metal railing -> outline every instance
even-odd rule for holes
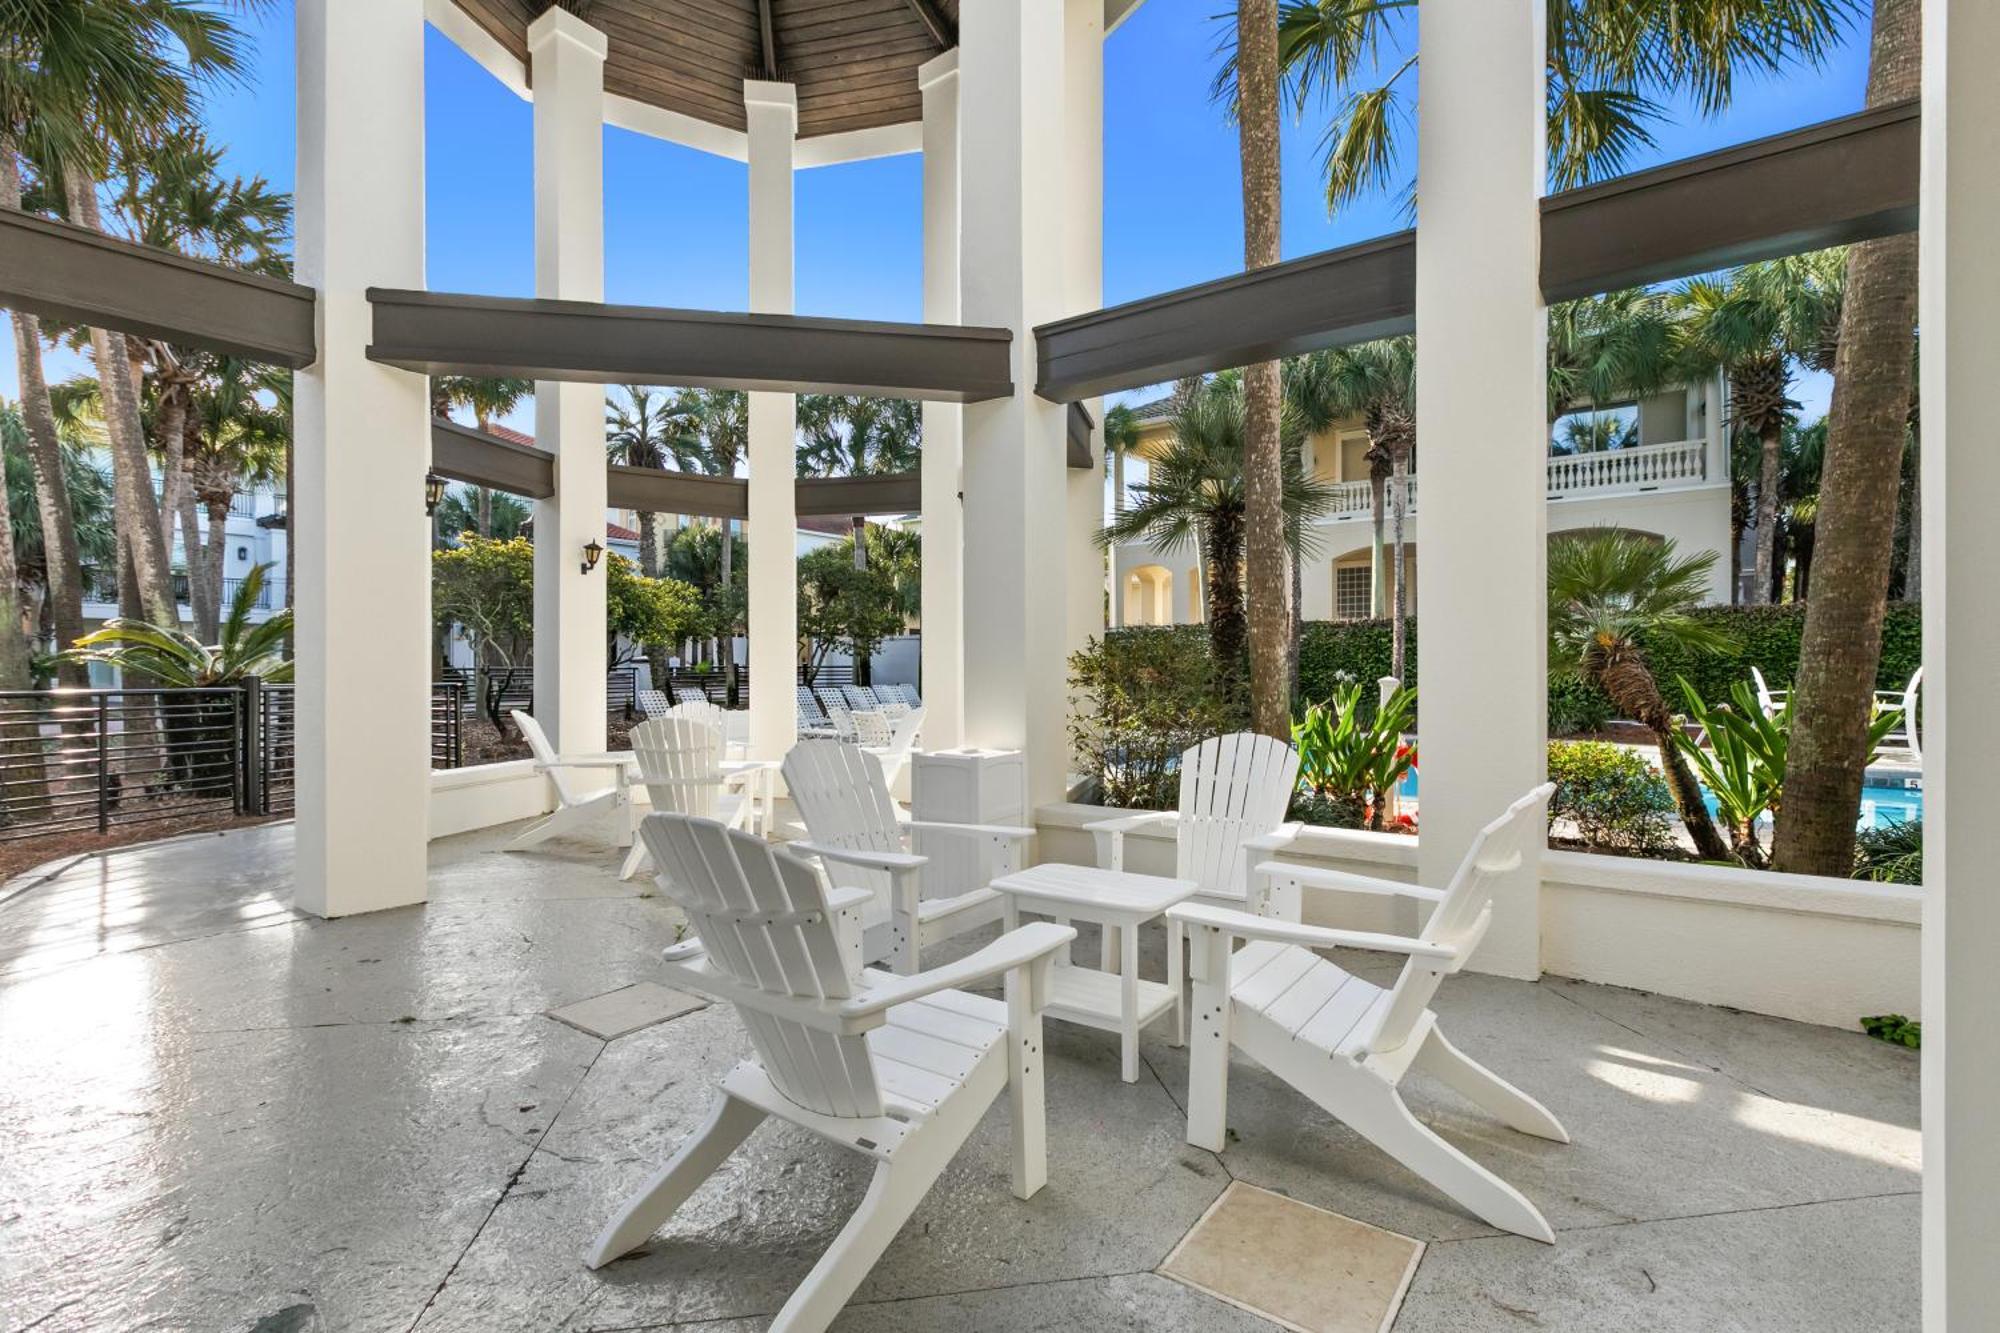
[[[115,604],[120,600],[117,579],[112,571],[86,567],[83,572],[83,585],[85,600],[96,602]],[[191,605],[191,583],[189,574],[177,573],[171,575],[172,592],[177,605]],[[240,578],[224,578],[220,608],[226,614],[244,580]],[[276,590],[268,577],[253,608],[269,611],[274,605]]]
[[[459,768],[463,765],[463,725],[466,702],[466,687],[461,679],[448,679],[433,682],[431,700],[431,765],[434,770]]]
[[[496,730],[504,736],[511,730],[505,719],[508,712],[517,709],[532,714],[534,709],[534,669],[530,666],[480,668],[479,675],[482,679],[477,695],[481,711]],[[639,669],[636,665],[612,669],[606,676],[607,711],[619,712],[628,722],[636,715]]]

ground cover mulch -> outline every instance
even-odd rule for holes
[[[116,826],[102,834],[94,829],[39,835],[0,842],[0,891],[15,877],[44,864],[194,833],[219,832],[277,822],[291,815],[240,816],[227,813],[179,816],[144,823]]]

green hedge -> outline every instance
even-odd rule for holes
[[[1707,607],[1695,615],[1736,637],[1738,651],[1718,656],[1690,655],[1666,645],[1648,650],[1654,671],[1671,698],[1673,677],[1684,674],[1707,701],[1726,701],[1731,683],[1748,678],[1750,666],[1758,667],[1774,689],[1788,689],[1796,676],[1805,605],[1795,603],[1776,607]],[[1389,672],[1391,625],[1387,619],[1349,622],[1308,622],[1303,628],[1300,646],[1300,682],[1302,699],[1313,702],[1329,699],[1343,679],[1370,683]],[[1916,603],[1891,603],[1887,610],[1877,688],[1901,690],[1922,660],[1920,606]],[[1609,703],[1598,691],[1558,679],[1549,690],[1551,734],[1595,730],[1612,715]],[[1170,630],[1112,631],[1113,636],[1136,632],[1171,636],[1172,652],[1188,654],[1189,669],[1206,673],[1207,632],[1203,626],[1182,626]],[[1407,652],[1409,682],[1421,685],[1416,621],[1408,621]]]

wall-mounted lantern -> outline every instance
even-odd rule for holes
[[[433,471],[427,474],[424,484],[425,510],[427,517],[433,516],[444,495],[447,485],[447,480]]]
[[[581,565],[581,572],[587,576],[598,564],[604,552],[604,547],[594,539],[583,548],[583,561]]]

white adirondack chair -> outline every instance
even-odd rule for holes
[[[924,821],[901,823],[878,757],[840,741],[811,740],[797,743],[782,764],[785,786],[808,828],[808,841],[789,844],[797,852],[818,857],[833,885],[867,890],[871,897],[863,911],[865,959],[870,962],[885,960],[891,969],[911,975],[918,970],[921,947],[1000,919],[1005,908],[1000,896],[988,886],[948,895],[925,893],[924,873],[929,857],[907,851],[905,837],[912,831],[982,840],[996,848],[996,879],[1021,867],[1025,842],[1035,834],[1031,828]]]
[[[1200,887],[1191,902],[1298,920],[1301,908],[1298,899],[1273,900],[1274,887],[1249,873],[1251,867],[1290,843],[1300,825],[1283,820],[1297,785],[1300,758],[1290,744],[1255,733],[1235,733],[1203,740],[1180,755],[1178,810],[1135,814],[1086,824],[1095,839],[1099,867],[1124,870],[1124,836],[1148,827],[1172,827],[1176,841],[1175,877],[1194,880]],[[1114,930],[1105,929],[1101,944],[1101,967],[1110,971],[1117,946]],[[1170,914],[1168,925],[1169,949],[1177,952],[1182,946],[1183,931]]]
[[[731,790],[732,780],[720,770],[725,748],[721,731],[696,717],[679,713],[679,705],[675,715],[642,723],[630,731],[639,780],[645,786],[652,811],[720,820],[731,828],[746,829],[756,803],[743,789]],[[644,839],[636,840],[621,870],[621,879],[632,879],[650,859]]]
[[[1005,1087],[1013,1129],[1012,1192],[1025,1200],[1047,1181],[1041,1019],[1052,958],[1074,938],[1074,930],[1041,922],[1011,932],[965,959],[910,978],[874,972],[851,976],[836,924],[844,905],[865,894],[825,889],[807,864],[753,836],[705,820],[655,814],[643,821],[641,836],[665,871],[661,889],[686,912],[697,939],[667,950],[666,978],[671,984],[737,1006],[756,1052],[725,1076],[707,1120],[615,1215],[584,1256],[596,1269],[644,1243],[770,1114],[875,1161],[873,1181],[856,1211],[770,1325],[772,1333],[819,1333],[832,1321]],[[967,994],[962,987],[1005,976],[1005,1001]]]
[[[537,721],[523,710],[512,710],[509,714],[531,750],[537,768],[547,775],[559,799],[556,810],[509,841],[506,850],[522,850],[552,837],[572,834],[607,816],[617,816],[618,846],[631,842],[629,776],[629,764],[611,756],[565,757],[557,755]],[[587,773],[612,782],[608,790],[582,790],[573,774]]]
[[[1277,862],[1262,863],[1256,872],[1341,889],[1416,897],[1436,905],[1415,938],[1310,926],[1192,903],[1168,911],[1192,933],[1194,1035],[1190,1054],[1189,1143],[1219,1152],[1224,1148],[1229,1050],[1232,1044],[1493,1227],[1548,1242],[1554,1235],[1540,1212],[1523,1195],[1418,1121],[1401,1098],[1399,1086],[1411,1068],[1428,1073],[1520,1132],[1567,1144],[1569,1135],[1545,1107],[1458,1051],[1442,1034],[1428,1006],[1443,977],[1462,968],[1490,925],[1493,878],[1518,866],[1526,838],[1541,835],[1552,785],[1544,784],[1518,800],[1476,837],[1448,888],[1443,891]],[[1350,947],[1403,953],[1408,959],[1395,985],[1383,990],[1311,952],[1312,948]]]

